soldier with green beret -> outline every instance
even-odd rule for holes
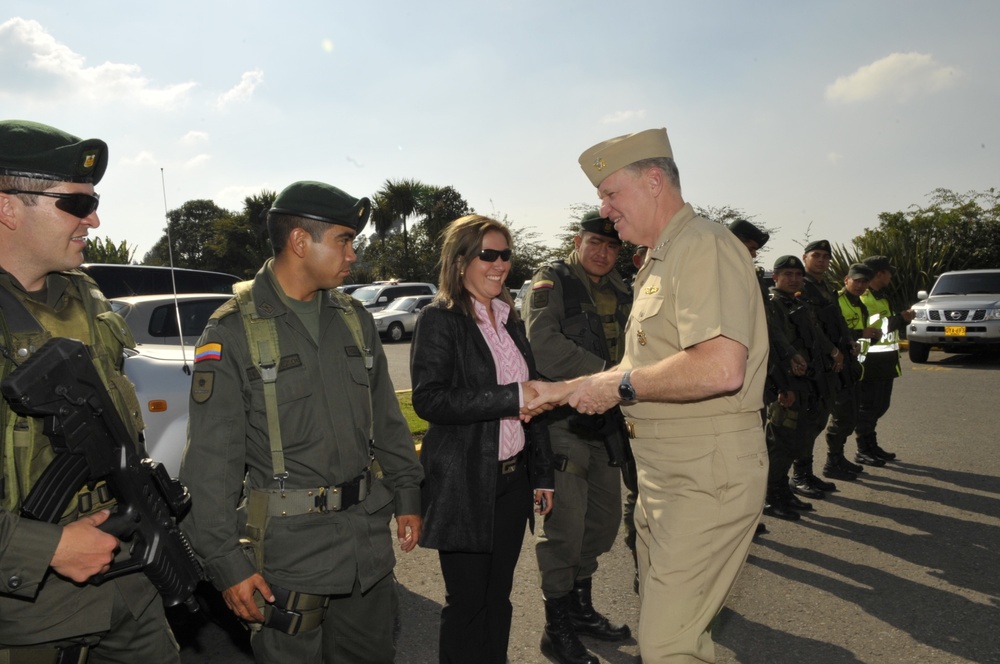
[[[214,313],[198,343],[191,392],[188,440],[180,474],[191,490],[193,508],[184,525],[213,582],[233,612],[252,627],[251,642],[257,662],[394,661],[393,629],[398,605],[392,572],[395,562],[390,521],[395,513],[397,538],[403,551],[413,550],[421,534],[420,487],[423,476],[408,426],[400,411],[373,318],[361,305],[337,290],[356,259],[352,243],[369,218],[370,203],[322,182],[305,181],[292,184],[278,194],[266,219],[274,254],[251,281],[234,286],[235,297]]]
[[[597,662],[579,639],[579,633],[610,641],[626,640],[631,634],[629,626],[613,624],[592,605],[592,578],[598,567],[598,557],[611,549],[621,524],[621,471],[609,463],[608,443],[619,452],[618,465],[625,463],[625,440],[623,429],[613,417],[621,418],[620,412],[594,416],[581,415],[566,405],[552,412],[548,419],[552,448],[556,458],[556,490],[560,505],[546,516],[535,547],[546,614],[541,650],[563,663]],[[569,257],[542,266],[532,277],[531,290],[521,308],[539,373],[548,380],[566,380],[593,373],[618,364],[624,350],[624,331],[632,301],[632,293],[615,268],[622,244],[612,222],[593,210],[582,217]]]
[[[5,400],[0,403],[3,443],[0,453],[0,662],[179,662],[179,653],[154,586],[144,574],[129,574],[95,585],[87,581],[108,569],[119,548],[129,548],[98,528],[107,520],[114,502],[97,487],[82,486],[58,524],[36,521],[21,515],[22,504],[55,455],[41,419],[17,415]],[[83,139],[51,126],[23,120],[0,120],[0,341],[4,378],[52,337],[70,337],[84,341],[138,451],[143,451],[139,436],[143,426],[133,386],[122,373],[123,350],[136,345],[123,319],[114,313],[95,282],[76,269],[82,262],[89,232],[99,226],[95,186],[101,181],[108,163],[108,146],[100,139]]]

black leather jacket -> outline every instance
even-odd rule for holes
[[[474,319],[434,302],[422,310],[415,328],[411,350],[411,378],[413,386],[413,405],[416,413],[431,424],[422,442],[421,462],[425,470],[422,498],[423,523],[420,544],[424,547],[450,551],[487,552],[492,550],[493,515],[499,448],[499,418],[519,413],[519,389],[516,383],[498,385],[493,356]],[[526,454],[532,487],[538,489],[554,489],[553,459],[545,417],[532,418],[526,429]],[[522,323],[512,310],[505,327],[527,362],[531,379],[538,376]]]

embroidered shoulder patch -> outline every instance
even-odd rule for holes
[[[222,345],[219,343],[210,343],[196,347],[194,359],[195,363],[201,362],[207,360],[221,360],[222,352]]]
[[[214,372],[210,371],[195,371],[192,379],[191,396],[193,401],[197,403],[205,403],[212,395],[214,383]]]
[[[552,289],[554,286],[554,282],[551,280],[539,280],[534,283],[531,290],[536,291],[542,289]]]

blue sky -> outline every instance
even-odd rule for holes
[[[302,179],[326,180],[356,196],[371,195],[388,178],[454,186],[479,213],[502,216],[551,240],[571,218],[570,205],[597,201],[594,191],[576,163],[580,152],[600,140],[652,127],[667,127],[679,166],[685,199],[697,205],[739,207],[776,232],[762,263],[800,250],[804,237],[845,242],[878,222],[877,214],[923,203],[937,186],[962,192],[1000,186],[1000,3],[989,0],[942,2],[653,1],[355,2],[177,1],[165,4],[7,0],[0,21],[0,117],[35,120],[108,142],[112,160],[100,186],[102,226],[93,235],[127,241],[143,254],[164,231],[164,210],[200,197],[239,210],[244,196]]]

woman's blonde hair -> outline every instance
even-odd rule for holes
[[[509,247],[513,250],[512,236],[507,226],[496,220],[480,215],[473,214],[461,217],[451,222],[444,231],[440,262],[439,289],[435,299],[445,304],[448,308],[457,309],[467,316],[475,318],[471,297],[464,285],[464,271],[471,262],[478,259],[484,236],[491,231],[500,232],[506,240]],[[513,302],[508,289],[505,285],[498,296],[514,310]]]

